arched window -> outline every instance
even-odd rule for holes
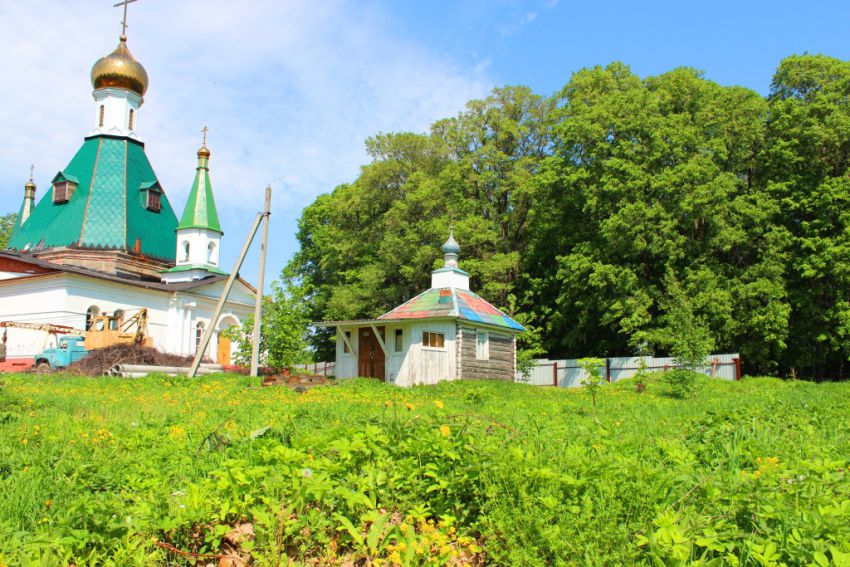
[[[109,326],[110,330],[120,330],[121,327],[124,321],[125,312],[120,309],[116,309],[110,321]]]
[[[210,242],[208,246],[208,263],[214,265],[216,264],[216,246],[214,242]]]
[[[196,325],[195,340],[195,353],[197,354],[204,334],[205,328],[204,323],[199,321]]]
[[[91,330],[95,318],[100,312],[99,307],[95,306],[90,306],[86,312],[85,321],[85,330]]]
[[[183,243],[182,241],[183,257],[183,261],[187,262],[189,261],[190,251],[190,245],[188,241],[184,241]]]
[[[130,130],[134,130],[134,109],[130,109],[129,112],[129,123],[128,125]]]
[[[105,107],[104,105],[100,105],[99,110],[99,127],[103,127],[104,125]]]

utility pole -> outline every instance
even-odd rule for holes
[[[262,322],[262,311],[265,267],[268,237],[269,222],[271,201],[271,188],[269,184],[266,189],[265,196],[265,203],[263,215],[263,226],[261,240],[257,289],[254,317],[250,376],[254,377],[258,376],[259,363],[260,338]]]
[[[227,280],[221,296],[214,311],[209,324],[205,330],[189,371],[188,376],[191,378],[195,377],[201,362],[202,357],[209,345],[212,336],[228,296],[246,256],[254,237],[265,214],[261,212],[258,212],[254,222],[232,271]],[[258,289],[258,293],[263,292]]]

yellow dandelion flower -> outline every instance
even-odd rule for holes
[[[390,400],[386,400],[384,404],[387,408],[388,407],[392,406],[392,402]]]
[[[416,407],[411,403],[406,401],[405,406],[407,409],[412,411]]]
[[[21,438],[21,444],[26,446],[27,445],[29,444],[29,440],[27,438],[23,438],[22,440]]]
[[[444,404],[442,401],[438,400],[433,402],[435,403],[434,404],[437,408],[442,409],[444,408]]]
[[[447,437],[450,436],[451,432],[450,428],[446,425],[442,425],[439,430],[441,434],[442,435]]]

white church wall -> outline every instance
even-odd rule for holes
[[[148,331],[156,347],[162,351],[189,356],[195,354],[195,327],[198,321],[209,322],[223,287],[222,282],[187,292],[175,292],[137,287],[74,274],[65,273],[18,281],[4,281],[0,286],[0,320],[59,324],[84,329],[87,309],[95,305],[100,312],[113,313],[119,309],[130,315],[140,307],[148,308]],[[8,357],[29,357],[43,350],[45,333],[15,329],[8,329],[7,353]],[[250,290],[238,283],[237,301],[228,301],[216,327],[220,330],[233,324],[239,325],[253,309],[253,304],[245,301]],[[217,334],[215,334],[207,352],[214,359],[217,352]]]
[[[105,134],[119,136],[126,136],[137,140],[135,129],[138,122],[138,112],[143,100],[138,94],[124,89],[107,87],[95,90],[93,94],[96,102],[95,109],[95,127],[89,135]],[[133,116],[131,120],[131,110]]]
[[[45,324],[50,323],[74,327],[78,327],[78,320],[75,313],[65,309],[66,294],[61,285],[61,278],[49,276],[18,281],[7,281],[0,285],[0,320],[5,321]],[[45,332],[14,328],[5,329],[7,340],[7,354],[9,358],[32,357],[47,347],[55,346],[55,340]]]
[[[218,267],[220,241],[221,235],[217,232],[205,229],[194,228],[192,229],[179,229],[177,237],[177,253],[176,262],[178,266],[187,265],[207,265]]]

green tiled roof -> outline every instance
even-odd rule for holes
[[[222,233],[213,194],[208,167],[208,158],[199,155],[199,163],[196,174],[183,215],[177,228],[181,229],[192,228],[200,228],[213,230]]]
[[[16,230],[8,247],[20,250],[69,246],[87,248],[133,250],[139,239],[142,254],[159,259],[175,261],[177,217],[164,194],[161,199],[161,211],[155,212],[146,209],[146,192],[139,190],[142,184],[156,182],[157,178],[145,154],[143,144],[129,139],[106,136],[94,136],[86,140],[66,168],[59,173],[67,180],[77,180],[78,186],[67,203],[53,203],[51,186],[44,194],[28,220]]]

